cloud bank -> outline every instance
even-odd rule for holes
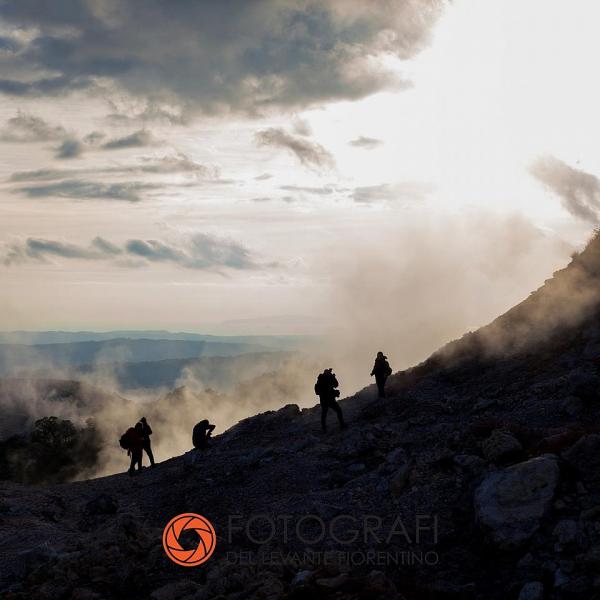
[[[94,238],[88,246],[84,246],[55,240],[32,238],[9,244],[2,260],[5,266],[21,263],[31,262],[48,263],[50,258],[74,259],[93,261],[102,261],[126,258],[131,260],[115,264],[122,266],[147,266],[153,263],[171,263],[187,269],[200,270],[219,270],[224,268],[236,270],[250,270],[273,266],[260,263],[251,251],[236,241],[201,233],[197,233],[177,243],[172,243],[151,239],[129,239],[123,244],[115,244],[101,237]]]
[[[7,30],[23,29],[29,36],[5,35],[2,45],[6,50],[0,58],[0,92],[16,96],[54,95],[94,87],[114,88],[148,100],[148,111],[160,111],[161,103],[185,105],[188,109],[209,112],[228,110],[256,113],[270,107],[301,107],[325,101],[361,98],[384,89],[405,84],[397,75],[381,66],[379,57],[393,55],[403,60],[412,57],[427,45],[429,33],[444,4],[443,0],[404,0],[395,3],[379,2],[297,0],[241,2],[230,0],[203,2],[147,0],[122,0],[118,2],[79,0],[5,0],[2,4],[2,19]]]
[[[546,156],[539,159],[530,166],[529,170],[532,175],[560,197],[563,204],[567,211],[579,218],[594,225],[600,223],[600,179],[593,175],[572,167],[552,156]]]

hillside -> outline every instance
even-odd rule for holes
[[[166,461],[134,478],[124,474],[88,481],[43,487],[1,483],[0,524],[0,589],[6,598],[138,598],[199,600],[213,598],[335,598],[339,599],[516,598],[523,600],[600,598],[600,405],[598,401],[600,352],[600,239],[596,236],[582,253],[526,300],[489,325],[444,347],[425,362],[390,378],[388,399],[377,399],[371,387],[341,401],[350,428],[339,432],[332,421],[329,435],[319,433],[319,407],[301,410],[293,405],[245,419],[215,439],[212,447],[197,457],[192,453]],[[162,529],[173,516],[194,511],[210,519],[217,532],[217,550],[209,562],[187,570],[170,562],[161,545]],[[252,521],[251,536],[243,527]],[[327,530],[321,536],[319,518]]]

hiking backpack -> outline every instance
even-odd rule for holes
[[[132,426],[120,437],[119,443],[122,448],[126,450],[131,450],[131,440],[132,434],[135,435],[135,430]]]

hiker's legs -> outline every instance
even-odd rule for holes
[[[321,426],[323,431],[327,430],[326,422],[326,418],[329,406],[324,402],[322,402],[321,405]]]
[[[131,454],[131,461],[129,471],[130,475],[135,474],[135,466],[137,465],[138,472],[140,472],[142,468],[142,462],[143,452],[140,448],[140,450],[132,451]]]
[[[137,458],[136,459],[136,454],[132,451],[130,454],[131,459],[130,462],[130,466],[128,471],[130,475],[133,475],[135,471],[135,466]]]
[[[144,444],[144,449],[150,461],[150,466],[154,466],[155,463],[152,450],[150,441],[149,441]]]
[[[376,376],[376,382],[378,389],[378,395],[381,399],[385,397],[385,386],[386,378],[381,376]]]
[[[345,424],[341,407],[339,405],[336,401],[333,401],[331,407],[336,413],[338,418],[339,424],[341,428],[345,428]]]

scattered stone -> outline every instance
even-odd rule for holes
[[[497,404],[496,399],[487,398],[483,398],[476,402],[473,408],[473,412],[481,412],[490,408],[491,408]]]
[[[543,600],[543,594],[544,590],[542,582],[537,581],[526,583],[521,590],[519,595],[518,600]]]
[[[367,593],[369,596],[374,595],[374,596],[383,595],[386,599],[398,592],[394,584],[382,571],[374,570],[367,575],[364,581],[363,593]]]
[[[297,573],[293,578],[291,583],[292,587],[304,587],[309,585],[313,582],[314,576],[313,571],[308,570],[304,570]]]
[[[409,478],[410,468],[408,463],[405,463],[397,469],[389,481],[389,486],[391,494],[395,497],[399,496],[405,488]]]
[[[581,512],[580,515],[580,519],[584,521],[589,521],[596,520],[600,519],[600,505],[597,505]]]
[[[349,581],[349,575],[346,573],[342,573],[337,576],[330,578],[321,578],[316,580],[316,584],[320,587],[325,588],[332,590],[340,588]]]
[[[545,455],[489,474],[476,490],[474,501],[477,518],[480,524],[489,531],[492,543],[501,548],[506,549],[517,547],[529,540],[539,527],[540,521],[550,506],[559,478],[559,470],[556,458],[552,455]]]
[[[486,465],[485,461],[481,457],[474,455],[456,455],[453,459],[454,463],[460,468],[468,473],[475,474],[480,472],[485,469]]]
[[[178,581],[168,584],[156,590],[149,595],[152,600],[179,600],[185,596],[189,596],[195,593],[199,590],[200,586],[193,581],[185,579],[187,580]]]
[[[358,473],[362,472],[366,470],[366,466],[362,463],[354,463],[348,467],[348,470],[353,473]]]
[[[574,445],[563,453],[563,457],[568,464],[572,467],[587,481],[596,481],[600,476],[600,434],[592,434],[583,437],[577,441]]]
[[[561,545],[565,545],[573,543],[576,539],[578,530],[577,523],[576,521],[568,519],[560,521],[555,527],[553,531],[553,535],[558,538],[558,540]]]
[[[91,516],[102,515],[109,515],[116,514],[119,506],[118,501],[104,492],[86,503],[84,510],[86,514]]]
[[[496,429],[491,434],[482,444],[482,450],[486,459],[495,463],[515,457],[522,451],[522,447],[519,441],[508,431]]]

